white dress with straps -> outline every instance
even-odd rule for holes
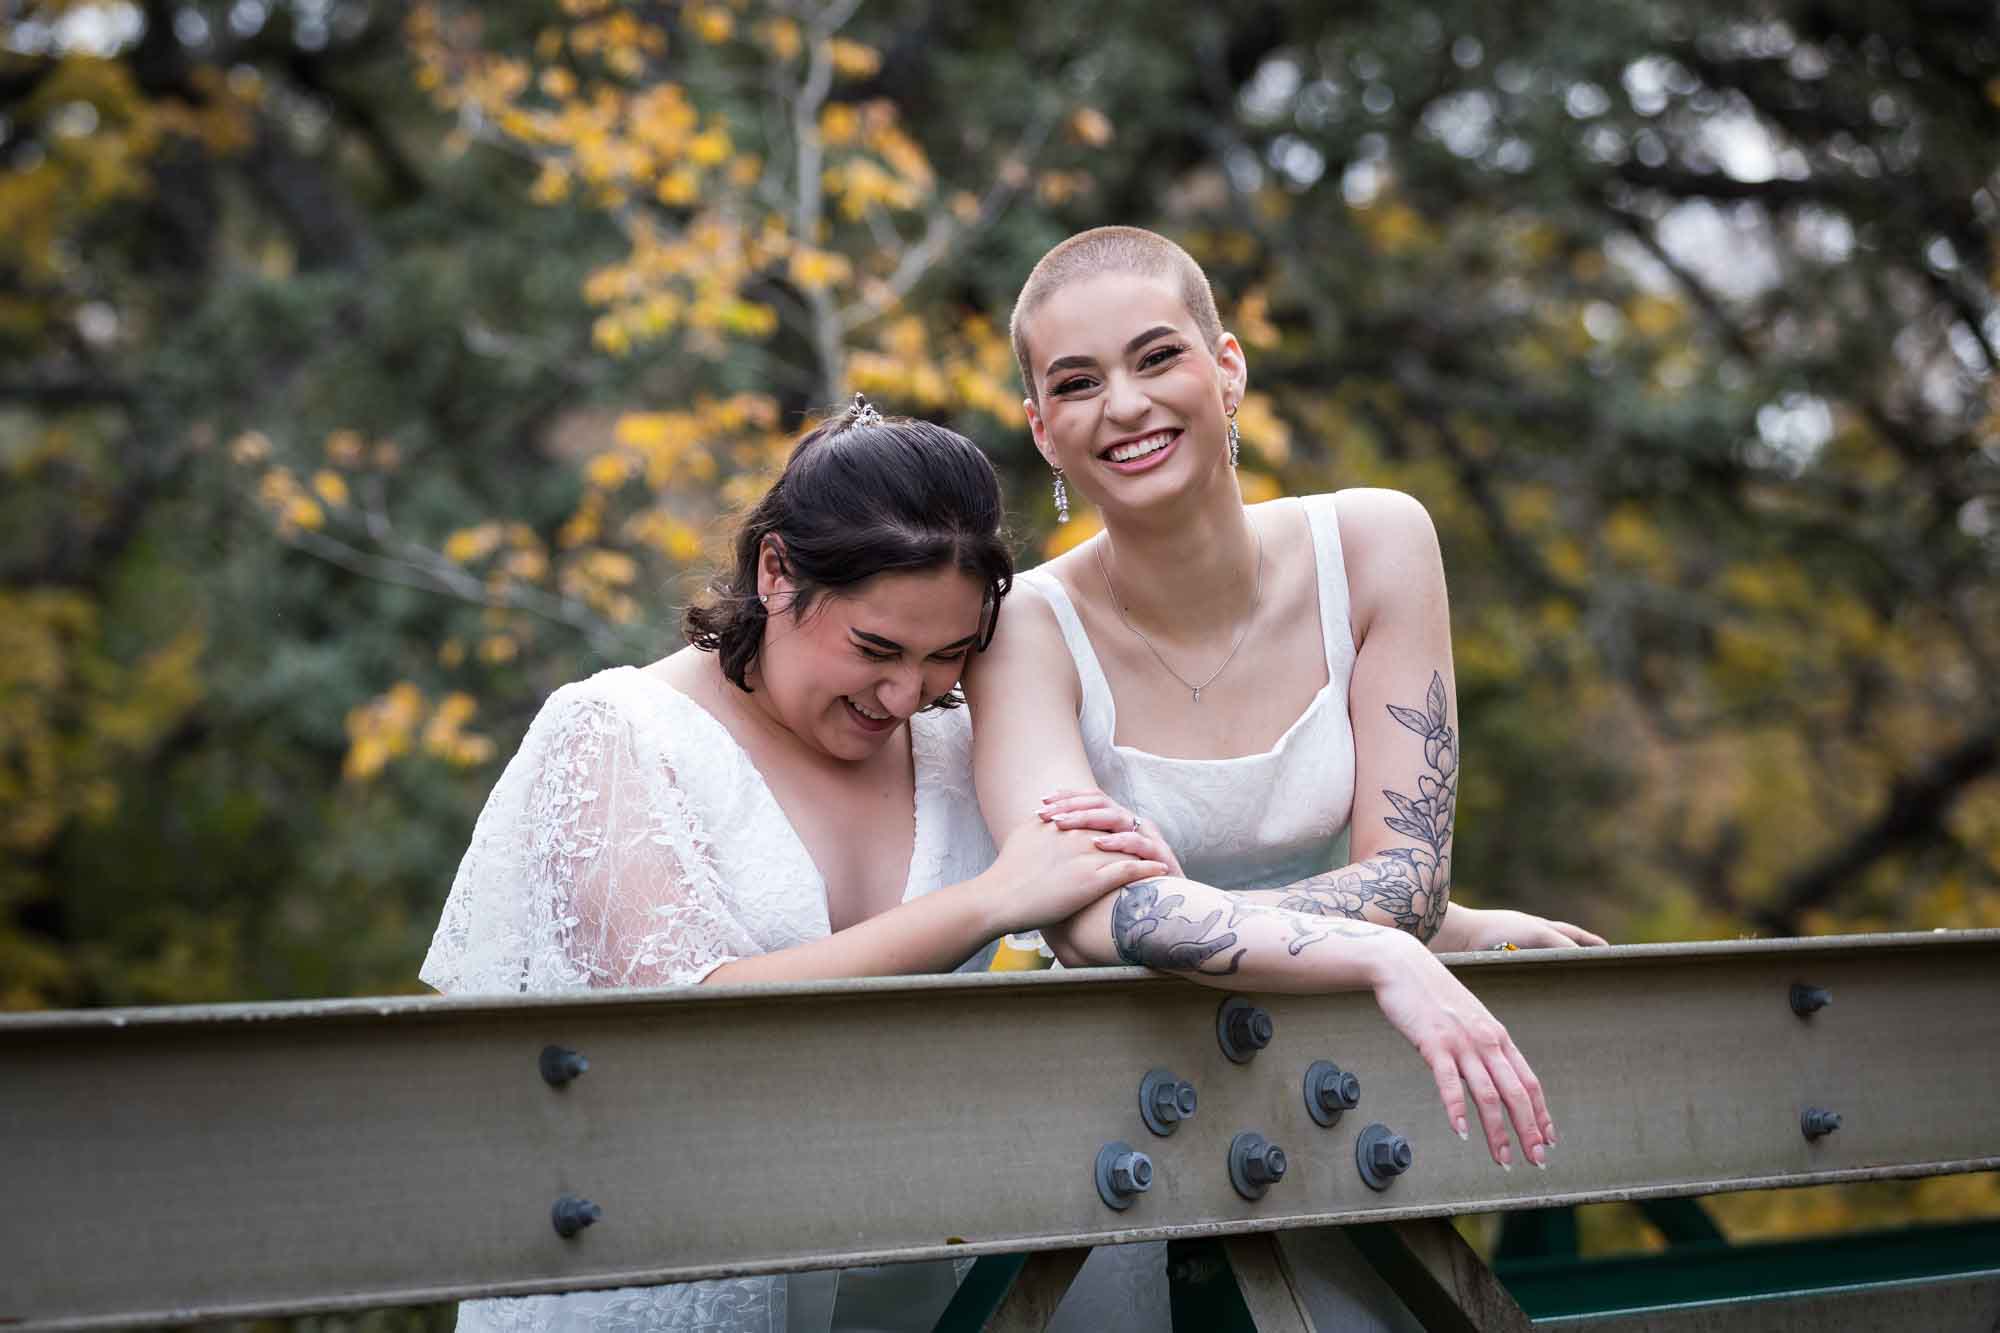
[[[463,995],[698,984],[722,964],[830,935],[824,879],[749,756],[714,716],[665,681],[625,666],[561,688],[544,704],[477,821],[420,976],[440,992]],[[956,1285],[953,1264],[938,1263],[783,1277],[756,1277],[571,1294],[472,1301],[460,1305],[460,1333],[642,1333],[822,1333],[835,1321],[881,1329],[928,1328]],[[909,722],[915,780],[913,853],[902,901],[974,876],[996,857],[972,790],[969,725],[963,709],[918,714]]]
[[[1298,499],[1308,520],[1318,575],[1318,602],[1328,681],[1271,750],[1218,760],[1163,757],[1116,743],[1116,710],[1110,686],[1076,610],[1060,581],[1043,568],[1018,575],[1015,586],[1033,589],[1052,608],[1081,683],[1079,726],[1092,773],[1102,790],[1153,825],[1179,858],[1188,878],[1225,889],[1280,887],[1345,863],[1355,784],[1355,750],[1349,710],[1349,684],[1356,655],[1345,566],[1333,494]],[[1048,1326],[1049,1333],[1089,1333],[1169,1327],[1165,1244],[1141,1243],[1095,1250]]]

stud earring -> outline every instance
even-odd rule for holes
[[[1055,508],[1059,522],[1068,522],[1070,515],[1068,498],[1064,475],[1060,468],[1054,468],[1053,473],[1053,492]]]
[[[1239,466],[1241,444],[1239,430],[1236,419],[1236,407],[1231,407],[1228,414],[1228,433],[1229,459],[1231,467],[1235,468]]]

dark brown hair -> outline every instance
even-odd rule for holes
[[[990,641],[1001,601],[1011,587],[1014,563],[1002,530],[1003,512],[998,478],[990,461],[970,440],[942,426],[909,418],[881,416],[857,397],[855,404],[799,439],[778,479],[743,519],[734,539],[734,564],[683,617],[689,644],[718,654],[725,676],[748,693],[747,676],[761,647],[768,613],[757,594],[757,566],[766,538],[775,538],[784,572],[796,589],[788,614],[801,620],[820,592],[855,585],[878,574],[954,567],[985,584],[984,617],[976,647],[983,650]],[[928,706],[956,707],[955,693]]]

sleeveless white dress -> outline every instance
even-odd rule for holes
[[[1079,726],[1092,772],[1102,790],[1153,825],[1179,858],[1188,878],[1222,888],[1247,890],[1282,886],[1345,863],[1355,782],[1355,750],[1349,710],[1349,686],[1356,653],[1351,623],[1349,593],[1334,497],[1327,493],[1299,500],[1309,523],[1318,575],[1319,614],[1329,681],[1269,751],[1221,759],[1171,758],[1116,744],[1116,709],[1107,677],[1061,581],[1042,568],[1018,575],[1015,584],[1044,598],[1054,613],[1081,683]],[[1048,1326],[1049,1333],[1163,1329],[1170,1326],[1164,1243],[1143,1243],[1095,1249]],[[1238,667],[1256,669],[1251,658]]]
[[[714,716],[665,681],[625,666],[561,688],[544,704],[477,821],[420,976],[447,995],[694,985],[728,961],[794,946],[830,934],[824,879],[747,753]],[[956,1287],[955,1265],[944,1262],[776,1277],[759,1277],[461,1303],[460,1333],[496,1330],[565,1333],[823,1333],[829,1326],[928,1330]],[[974,876],[996,858],[972,789],[969,722],[961,709],[917,714],[909,723],[915,780],[913,853],[902,901]]]

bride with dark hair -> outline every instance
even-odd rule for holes
[[[480,816],[420,976],[439,991],[461,995],[836,978],[952,970],[998,936],[1063,918],[1125,884],[1167,871],[1164,863],[1105,848],[1108,837],[1023,817],[996,855],[970,789],[969,729],[956,689],[967,659],[989,642],[1012,577],[997,479],[988,460],[965,438],[930,423],[883,417],[857,397],[855,405],[798,441],[782,474],[740,526],[732,569],[685,618],[690,646],[646,667],[616,667],[557,690],[542,707]],[[929,1329],[956,1287],[951,1263],[469,1302],[460,1305],[460,1329],[625,1330]]]

